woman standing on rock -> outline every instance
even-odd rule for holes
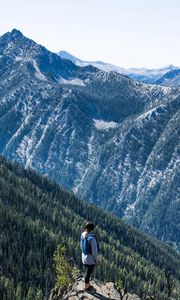
[[[99,245],[97,240],[95,236],[92,232],[94,229],[94,224],[89,222],[90,223],[87,223],[83,232],[81,236],[80,244],[82,253],[82,262],[85,267],[86,271],[85,276],[85,290],[90,290],[94,288],[90,283],[90,277],[93,271],[96,264],[97,257],[99,253]]]

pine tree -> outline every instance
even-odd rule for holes
[[[35,300],[36,298],[36,294],[35,290],[31,287],[30,287],[27,294],[26,300]]]
[[[23,295],[22,290],[22,285],[20,282],[17,286],[16,290],[15,299],[18,300],[22,300],[22,296],[23,298],[22,293]]]
[[[123,300],[124,297],[127,293],[127,287],[124,287],[122,280],[118,280],[115,284],[116,288],[118,291],[120,295],[120,299]]]
[[[44,299],[42,290],[40,289],[39,289],[36,294],[36,300],[43,300]]]
[[[59,287],[66,287],[73,283],[77,274],[78,270],[70,264],[67,260],[66,254],[66,250],[65,246],[59,245],[58,245],[57,249],[54,254],[54,262],[56,277],[56,286]]]

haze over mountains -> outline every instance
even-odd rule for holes
[[[178,167],[179,161],[179,119],[180,93],[179,89],[154,85],[148,85],[114,72],[105,72],[93,66],[80,67],[69,60],[63,59],[27,38],[23,36],[21,32],[14,30],[0,37],[0,153],[12,160],[16,160],[26,167],[31,167],[55,180],[63,187],[73,190],[77,195],[114,213],[162,240],[174,244],[178,249],[180,241],[180,227],[179,173]]]
[[[74,63],[79,66],[83,66],[92,65],[103,71],[108,72],[114,71],[120,74],[122,74],[134,79],[139,80],[145,83],[155,84],[159,84],[167,86],[180,86],[180,79],[178,75],[180,74],[180,68],[170,65],[166,67],[158,69],[135,68],[126,69],[107,63],[105,63],[101,61],[84,61],[74,56],[67,52],[62,50],[58,54],[61,58],[70,60]]]

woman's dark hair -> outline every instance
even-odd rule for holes
[[[94,226],[95,227],[93,223],[88,222],[85,227],[85,230],[86,228],[89,232],[90,231],[94,230]]]

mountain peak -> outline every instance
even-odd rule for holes
[[[7,43],[13,41],[15,41],[23,38],[24,37],[22,33],[20,33],[22,32],[16,29],[12,29],[12,31],[6,33],[1,36],[0,35],[1,42],[2,40],[4,44],[4,42]]]
[[[62,50],[57,54],[63,59],[66,59],[71,60],[74,64],[76,61],[77,60],[79,59],[77,58],[66,51]]]
[[[23,34],[21,33],[22,32],[16,29],[13,29],[10,33],[10,35],[16,38],[16,37],[19,38],[23,36]]]
[[[171,64],[170,64],[166,66],[162,69],[170,71],[171,70],[173,70],[179,68]]]

